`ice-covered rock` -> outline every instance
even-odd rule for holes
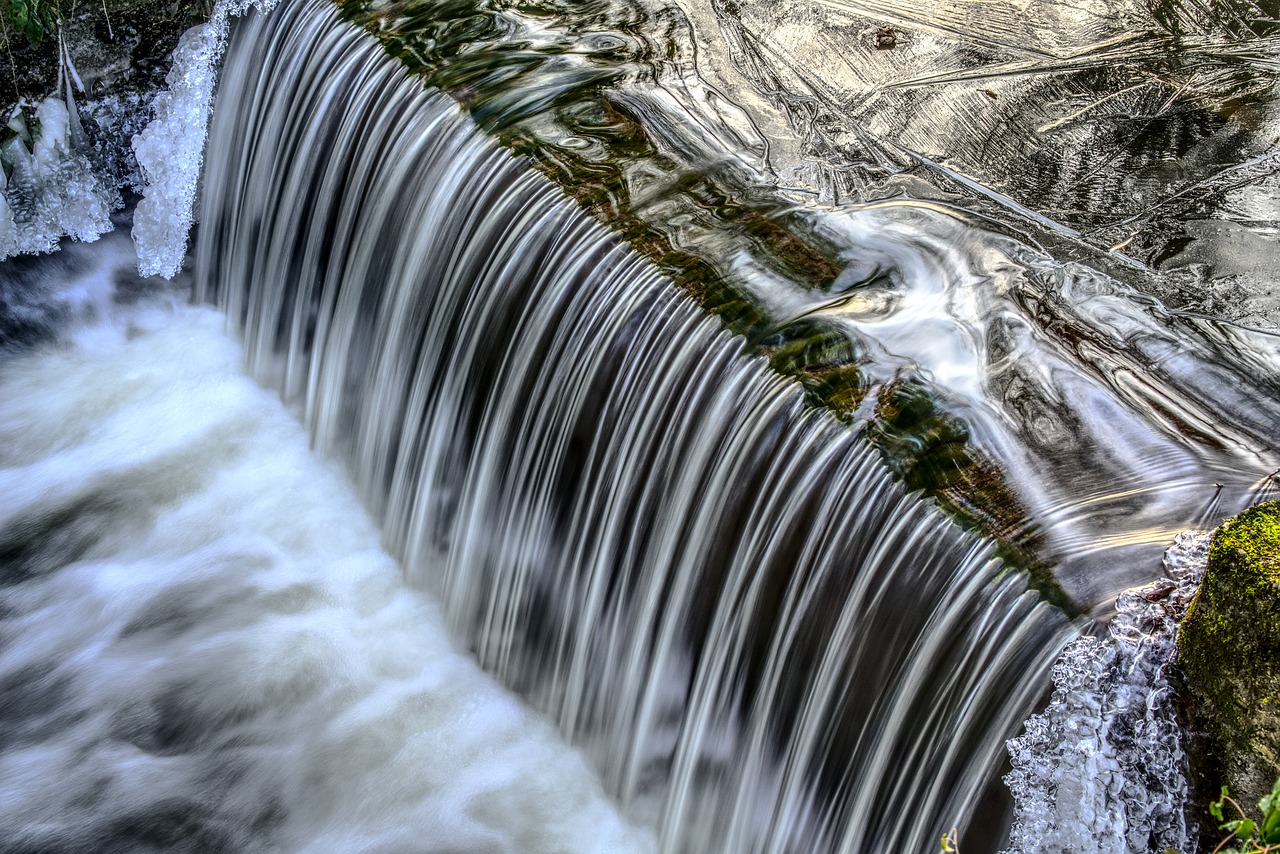
[[[1028,721],[1024,733],[1008,743],[1013,770],[1004,778],[1015,798],[1015,818],[1007,854],[1137,854],[1185,847],[1187,836],[1183,814],[1187,794],[1180,732],[1165,671],[1175,654],[1178,623],[1194,595],[1204,569],[1209,532],[1183,532],[1165,555],[1165,570],[1169,578],[1119,595],[1116,615],[1104,639],[1082,638],[1066,648],[1052,672],[1055,690],[1048,708]]]
[[[19,111],[10,125],[20,132],[0,148],[0,159],[6,168],[0,171],[0,259],[21,253],[41,253],[53,251],[64,234],[83,241],[92,241],[111,229],[110,211],[119,205],[118,191],[101,179],[89,158],[77,117],[63,100],[51,97],[35,106],[35,115],[38,129],[31,133]]]
[[[219,62],[226,45],[230,17],[246,13],[251,7],[267,12],[278,0],[218,0],[209,21],[184,33],[176,49],[165,87],[153,102],[154,118],[133,140],[133,148],[145,181],[142,200],[135,211],[133,233],[142,274],[172,277],[182,264],[193,219],[193,209]]]
[[[252,7],[267,10],[277,0],[219,0],[209,21],[186,32],[175,51],[166,86],[149,106],[150,121],[135,134],[136,120],[144,109],[117,93],[90,107],[90,132],[86,134],[68,88],[66,100],[51,97],[34,106],[20,105],[9,125],[17,134],[0,148],[0,259],[17,254],[53,252],[63,236],[90,242],[112,228],[110,213],[122,205],[119,187],[131,186],[145,195],[136,212],[134,231],[141,273],[171,277],[181,265],[185,252],[217,68],[226,40],[230,18]],[[63,73],[70,82],[79,81],[65,44],[60,42]],[[131,135],[134,163],[125,147]]]

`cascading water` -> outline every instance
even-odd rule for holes
[[[735,342],[546,182],[476,133],[450,102],[411,83],[367,38],[318,4],[299,3],[245,26],[232,44],[211,135],[197,267],[203,296],[216,299],[245,335],[250,367],[300,409],[319,449],[343,456],[410,575],[441,596],[448,621],[485,667],[519,690],[590,754],[631,815],[657,824],[663,849],[693,851],[924,851],[951,824],[968,822],[974,849],[999,842],[1001,821],[975,808],[1001,763],[1002,742],[1032,706],[1066,626],[978,543],[895,485],[854,435],[821,413],[805,413],[799,392],[742,357]]]
[[[114,235],[91,250],[70,245],[44,263],[13,262],[0,289],[7,303],[16,288],[45,296],[55,311],[18,313],[38,350],[0,349],[0,850],[8,854],[136,852],[376,851],[651,852],[652,835],[623,823],[581,756],[565,748],[552,729],[452,647],[437,609],[408,589],[343,475],[308,452],[306,436],[277,400],[240,373],[240,347],[223,333],[224,317],[138,280],[128,240]]]
[[[103,851],[928,851],[955,824],[966,854],[996,851],[1010,824],[998,781],[1005,741],[1032,709],[1072,628],[981,542],[897,484],[855,431],[817,410],[649,266],[531,170],[482,136],[444,95],[427,93],[326,2],[298,0],[243,25],[229,54],[207,154],[196,288],[243,337],[249,369],[300,415],[316,449],[345,462],[380,536],[334,470],[314,460],[277,401],[240,376],[221,316],[119,271],[131,254],[109,241],[94,268],[77,249],[44,263],[9,262],[0,285],[0,852]],[[802,211],[789,221],[830,248],[840,273],[817,284],[756,263],[745,239],[724,257],[782,342],[787,324],[820,320],[866,350],[876,383],[917,373],[966,415],[975,444],[998,455],[1025,513],[1015,534],[1043,534],[1068,597],[1099,615],[1121,581],[1152,575],[1134,560],[1202,504],[1203,486],[1221,479],[1203,521],[1241,498],[1273,464],[1275,338],[1158,310],[1111,281],[984,231],[952,207],[897,200],[845,209]],[[1158,675],[1161,659],[1132,597],[1122,602],[1116,645],[1077,644],[1057,668],[1059,694],[1014,746],[1015,848],[1027,854],[1096,844],[1118,852],[1179,840],[1177,759]],[[554,27],[522,7],[491,28],[530,41],[488,70],[513,84],[485,109],[531,117],[577,86],[618,72],[582,59],[619,42],[576,32],[572,10]],[[608,115],[661,130],[679,155],[681,97],[697,102],[698,169],[739,136],[710,126],[744,117],[673,65],[650,90],[619,88]],[[625,193],[683,168],[658,147],[629,165]],[[589,763],[450,645],[449,635],[586,752]],[[703,208],[675,206],[672,247],[695,241]],[[550,122],[555,146],[596,149]],[[444,76],[466,102],[467,61]],[[1081,758],[1108,774],[1077,787]],[[725,223],[761,223],[731,200]],[[713,182],[700,189],[699,204],[723,201]],[[540,61],[545,76],[506,73]]]

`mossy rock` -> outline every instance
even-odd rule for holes
[[[1222,525],[1213,537],[1204,579],[1179,632],[1178,662],[1185,680],[1182,703],[1188,729],[1193,788],[1198,799],[1215,796],[1220,785],[1227,784],[1238,802],[1251,805],[1269,792],[1280,771],[1280,502],[1272,502],[1249,509]]]

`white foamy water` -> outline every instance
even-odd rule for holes
[[[0,846],[5,852],[126,851],[622,852],[651,850],[651,835],[622,821],[581,756],[561,743],[550,727],[452,647],[434,605],[407,587],[339,470],[314,458],[299,427],[278,401],[240,373],[240,348],[223,333],[223,316],[162,293],[114,301],[106,281],[114,267],[132,262],[126,242],[112,237],[98,256],[104,264],[62,292],[78,319],[63,340],[0,358]]]

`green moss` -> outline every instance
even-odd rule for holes
[[[1180,630],[1177,659],[1185,679],[1183,698],[1185,720],[1191,731],[1193,772],[1199,792],[1214,793],[1225,782],[1243,803],[1251,803],[1267,793],[1280,771],[1280,502],[1272,502],[1249,509],[1223,525],[1213,537],[1206,574]]]

